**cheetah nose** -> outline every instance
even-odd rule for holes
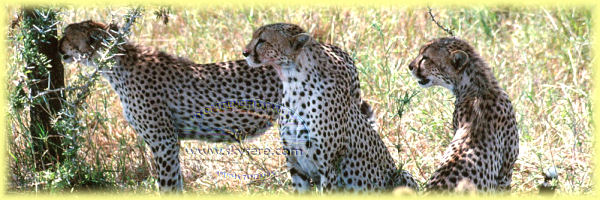
[[[409,70],[412,71],[413,70],[413,66],[412,63],[408,65]]]
[[[250,53],[246,50],[245,51],[244,49],[243,54],[245,57],[249,56]]]

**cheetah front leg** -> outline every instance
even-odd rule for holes
[[[302,167],[299,160],[297,156],[305,156],[303,155],[290,154],[285,154],[286,158],[286,163],[289,170],[292,181],[292,185],[295,193],[299,194],[303,194],[308,193],[311,187],[310,180],[308,175]],[[285,125],[280,128],[280,134],[282,142],[283,147],[286,152],[293,152],[297,143],[297,138],[295,132],[296,126],[292,125]],[[284,120],[279,119],[283,122]]]
[[[343,159],[340,153],[335,150],[330,149],[331,147],[324,145],[320,145],[316,143],[313,147],[316,152],[324,152],[316,156],[317,157],[319,177],[320,177],[318,187],[322,188],[323,192],[330,193],[338,191],[339,179],[343,167],[344,168],[348,166],[341,166]]]
[[[299,171],[295,168],[294,167],[290,167],[290,173],[292,180],[292,185],[294,188],[295,193],[300,194],[305,194],[309,192],[311,187],[310,181],[309,177]],[[290,166],[289,163],[288,166]]]
[[[292,181],[292,185],[294,189],[294,192],[298,194],[305,194],[309,192],[311,187],[310,179],[308,175],[303,171],[297,160],[296,155],[286,155],[286,158],[287,164],[290,174]],[[291,152],[291,151],[289,147],[284,147],[284,149],[288,149],[289,151],[287,152]]]

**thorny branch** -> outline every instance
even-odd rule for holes
[[[432,10],[429,6],[428,8],[428,12],[432,20],[436,25],[447,33],[451,35],[452,36],[454,36],[454,34],[452,30],[448,28],[443,27],[435,18],[436,17],[432,14]]]

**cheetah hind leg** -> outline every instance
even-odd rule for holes
[[[158,173],[158,180],[159,190],[162,192],[182,192],[183,188],[183,180],[181,174],[179,158],[179,146],[178,139],[173,136],[162,140],[163,144],[157,143],[148,143],[152,151],[155,165],[155,169],[157,169]]]
[[[512,175],[512,171],[508,171],[506,175],[499,178],[498,183],[498,189],[496,189],[500,192],[509,192],[511,189],[511,185]]]

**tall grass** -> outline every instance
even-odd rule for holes
[[[419,47],[430,39],[447,35],[429,19],[426,8],[407,8],[403,7],[381,8],[311,7],[277,8],[258,7],[204,8],[161,8],[149,6],[130,36],[132,41],[203,63],[240,59],[242,49],[250,39],[253,29],[268,23],[285,22],[299,24],[321,41],[338,45],[353,57],[359,70],[363,97],[374,106],[380,132],[400,166],[411,172],[419,183],[424,184],[441,160],[442,153],[452,138],[451,122],[454,98],[449,91],[440,87],[420,89],[405,67],[418,52]],[[555,165],[559,174],[559,193],[590,193],[593,186],[591,178],[592,171],[591,83],[590,48],[591,10],[582,8],[520,8],[506,7],[484,8],[434,8],[433,12],[441,23],[452,28],[456,35],[470,42],[490,65],[502,88],[506,90],[514,105],[520,133],[520,155],[515,167],[512,186],[515,194],[537,193],[537,185],[543,180],[541,171]],[[109,177],[112,189],[141,192],[154,190],[150,154],[125,121],[119,100],[106,81],[102,79],[93,90],[93,95],[86,103],[88,107],[83,119],[91,128],[81,134],[85,139],[79,154]],[[223,192],[281,194],[292,191],[283,156],[243,155],[225,155],[199,156],[181,151],[185,190],[198,193]],[[13,128],[9,146],[14,159],[9,160],[11,179],[10,192],[31,191],[41,175],[21,170],[21,159],[29,159],[20,154],[24,144],[17,120],[22,113],[12,113],[10,121]],[[64,25],[89,19],[107,22],[117,19],[126,12],[126,8],[68,8],[63,9]],[[261,137],[240,145],[248,147],[280,148],[277,131],[274,129]],[[21,76],[14,69],[20,64],[15,59],[15,48],[11,45],[9,63],[9,90],[14,91]],[[274,174],[263,179],[244,181],[219,176],[218,172],[241,174]],[[214,144],[197,141],[182,141],[182,148],[226,147],[231,144]],[[66,79],[70,81],[81,71],[88,71],[92,68],[75,65],[67,65]],[[168,16],[168,23],[158,17]],[[150,12],[154,10],[170,12]]]

